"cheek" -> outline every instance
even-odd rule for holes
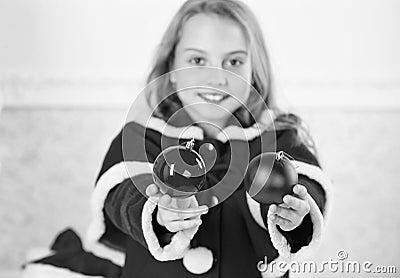
[[[184,106],[188,104],[188,101],[186,97],[186,94],[181,93],[183,92],[178,92],[177,95],[179,99],[183,105]]]
[[[239,78],[232,78],[232,80],[230,80],[229,87],[230,90],[229,93],[241,101],[245,103],[249,97],[250,91],[251,91],[250,82],[245,81]]]
[[[251,87],[252,81],[252,70],[251,63],[247,63],[243,68],[239,68],[241,69],[233,72],[241,77],[242,78],[238,78],[235,76],[232,77],[230,81],[230,85],[229,87],[235,92],[235,96],[241,100],[245,102],[249,97],[250,92],[252,91]]]
[[[185,70],[179,70],[175,73],[176,79],[176,85],[177,89],[181,89],[193,86],[195,86],[204,85],[199,82],[199,78],[198,75],[194,69],[187,69]]]

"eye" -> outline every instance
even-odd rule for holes
[[[238,67],[242,65],[243,63],[244,62],[239,59],[233,58],[234,59],[230,59],[226,61],[226,65],[229,67]]]
[[[189,61],[191,64],[203,66],[205,63],[205,59],[204,59],[200,57],[194,57],[189,60]]]

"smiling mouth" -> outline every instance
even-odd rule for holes
[[[217,103],[219,103],[223,101],[229,97],[229,95],[228,94],[214,93],[198,93],[197,95],[204,100],[208,102]]]

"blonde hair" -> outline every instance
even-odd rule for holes
[[[175,48],[180,39],[183,25],[188,19],[197,14],[206,14],[215,15],[230,19],[239,24],[243,30],[249,42],[251,56],[252,72],[252,85],[261,97],[264,103],[259,103],[260,96],[252,97],[250,96],[245,108],[238,109],[234,114],[241,124],[246,127],[252,125],[259,117],[265,105],[277,115],[274,121],[275,129],[282,129],[295,128],[309,146],[315,153],[314,143],[308,133],[300,118],[293,114],[285,113],[277,107],[270,63],[262,31],[255,16],[249,8],[243,3],[237,0],[187,0],[175,15],[166,30],[157,50],[154,63],[147,80],[147,84],[159,77],[167,73],[171,70],[174,59]],[[155,110],[155,115],[162,118],[166,119],[183,106],[176,94],[167,95],[174,90],[169,78],[164,78],[160,84],[155,84],[152,89],[146,96],[148,102]]]

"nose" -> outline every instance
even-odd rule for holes
[[[208,86],[216,87],[225,86],[226,86],[228,82],[226,74],[224,71],[224,70],[217,68],[212,68],[207,70],[208,72],[207,76],[208,82]]]

